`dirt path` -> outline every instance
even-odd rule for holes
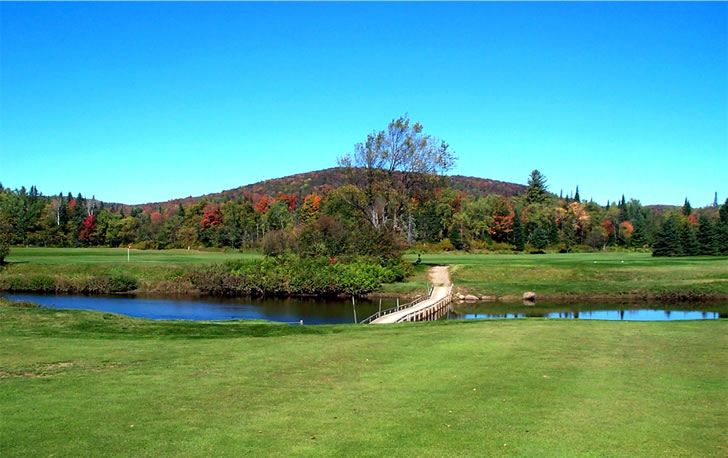
[[[448,266],[435,266],[430,269],[428,274],[430,282],[435,286],[447,286],[451,285],[450,280]]]

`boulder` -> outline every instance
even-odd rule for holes
[[[497,301],[497,296],[493,295],[485,295],[480,297],[480,300],[486,302],[493,302]]]
[[[475,302],[479,300],[478,296],[472,295],[473,294],[469,294],[465,296],[464,300],[468,302]]]
[[[536,293],[531,291],[527,291],[529,292],[524,292],[522,297],[523,301],[534,302],[536,301]]]

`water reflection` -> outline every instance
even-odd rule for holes
[[[725,318],[726,314],[716,310],[720,307],[690,304],[682,306],[678,305],[630,308],[621,308],[624,306],[603,306],[599,309],[592,305],[563,307],[550,311],[547,306],[536,310],[525,310],[516,306],[513,311],[502,311],[507,306],[455,307],[449,314],[448,319],[484,320],[493,319],[512,319],[535,318],[592,320],[625,321],[668,321],[691,320],[707,320]]]
[[[7,294],[3,296],[11,300],[32,302],[48,307],[102,311],[142,318],[172,320],[212,320],[257,319],[298,324],[302,319],[306,324],[345,323],[354,323],[354,315],[350,299],[265,299],[233,298],[180,298],[158,297],[53,295],[23,294]],[[357,318],[360,320],[376,312],[380,302],[364,301],[358,300],[356,306]],[[385,308],[390,307],[394,304],[386,300],[381,307]]]
[[[289,323],[323,324],[354,323],[354,315],[350,299],[300,299],[200,298],[178,297],[41,295],[37,294],[5,294],[6,299],[33,302],[46,307],[92,310],[121,314],[136,317],[154,319],[212,320],[257,319]],[[594,304],[565,305],[559,304],[537,304],[529,307],[518,304],[489,303],[485,304],[457,304],[449,313],[447,318],[475,320],[537,318],[628,321],[653,321],[708,320],[728,317],[728,304],[608,304],[604,305]],[[380,302],[358,300],[356,308],[357,318],[361,320],[376,312]],[[382,308],[395,306],[395,301],[382,301]]]

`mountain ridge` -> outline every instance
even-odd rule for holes
[[[347,178],[344,167],[332,167],[324,169],[294,174],[260,181],[244,185],[238,187],[196,196],[190,196],[162,201],[133,204],[116,204],[128,208],[137,208],[148,209],[158,207],[164,208],[174,205],[183,204],[187,205],[204,200],[215,202],[239,198],[243,198],[255,200],[263,196],[276,197],[281,194],[294,195],[298,197],[300,202],[304,196],[313,193],[323,194],[334,188],[347,184]],[[527,187],[521,184],[485,178],[460,175],[445,175],[447,186],[473,196],[479,196],[493,194],[512,196],[520,194],[525,191]]]

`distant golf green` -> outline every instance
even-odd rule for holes
[[[480,295],[490,295],[519,297],[524,291],[534,291],[541,295],[564,296],[581,296],[637,294],[654,295],[664,294],[673,295],[702,294],[728,296],[728,257],[700,257],[656,258],[647,253],[623,252],[598,252],[589,253],[547,254],[543,255],[511,254],[427,253],[421,256],[423,264],[450,264],[451,277],[458,291]],[[421,288],[427,283],[422,273],[419,278]],[[415,260],[417,255],[409,254],[408,259]]]
[[[55,264],[121,264],[127,262],[127,248],[57,248],[13,247],[6,261],[10,263]],[[259,258],[261,254],[254,252],[240,252],[236,251],[222,252],[174,249],[170,250],[137,250],[131,249],[129,255],[129,262],[134,263],[182,264],[199,263],[212,263],[238,259],[252,259]]]
[[[442,322],[385,326],[292,326],[253,322],[206,323],[145,321],[101,313],[17,307],[0,304],[0,444],[2,456],[81,455],[220,456],[258,455],[373,456],[469,456],[514,455],[541,456],[725,456],[728,452],[728,377],[728,321],[649,323],[525,320],[485,322]]]

